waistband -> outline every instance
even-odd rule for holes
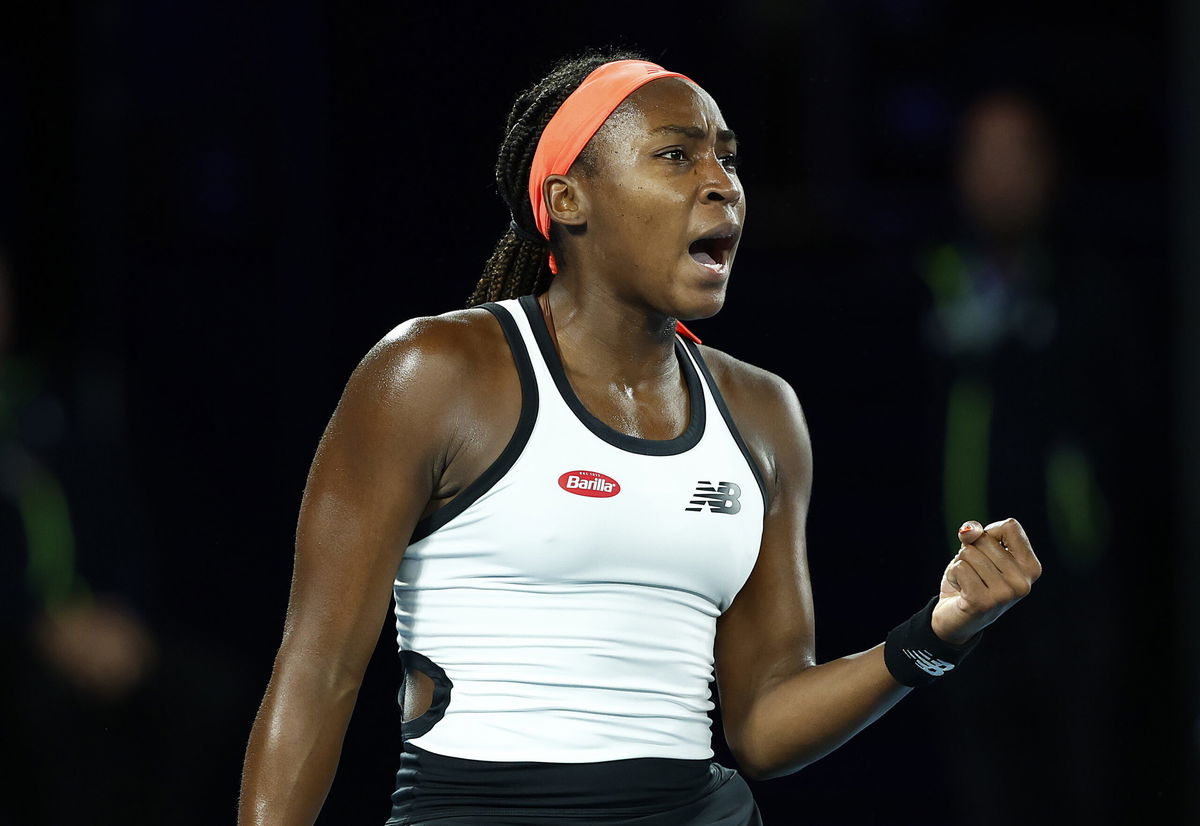
[[[705,759],[639,758],[583,763],[508,762],[474,760],[437,754],[405,742],[395,788],[390,826],[421,820],[494,811],[512,815],[551,816],[586,812],[594,816],[622,817],[654,814],[688,805],[729,780],[736,772]]]

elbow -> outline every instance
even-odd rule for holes
[[[756,761],[752,758],[733,752],[738,769],[747,779],[757,782],[773,779],[791,774],[803,768],[808,763],[799,763],[787,765],[774,764],[764,761]]]
[[[786,671],[777,669],[775,675],[754,692],[732,697],[722,706],[724,735],[739,770],[746,778],[756,781],[768,780],[794,773],[820,757],[802,738],[798,739],[790,729],[794,727],[787,710],[793,703],[795,693],[794,678],[814,667],[809,657]]]
[[[761,762],[754,761],[734,753],[733,758],[737,760],[738,770],[747,779],[752,780],[756,783],[760,783],[764,780],[773,780],[777,777],[785,777],[804,768],[804,764],[793,766],[774,766]]]
[[[739,772],[748,779],[757,782],[783,777],[796,772],[818,759],[821,754],[783,754],[770,736],[748,736],[732,738],[727,734],[727,743],[735,761]]]
[[[318,704],[323,707],[353,709],[360,691],[363,673],[360,669],[346,665],[344,661],[307,652],[290,652],[281,649],[276,661],[271,680],[285,694],[290,702],[298,701]]]
[[[772,775],[764,767],[752,762],[743,756],[734,753],[734,755],[738,770],[748,779],[756,782],[771,779]]]
[[[748,779],[756,782],[771,779],[782,774],[769,761],[761,748],[748,747],[747,741],[754,738],[732,738],[727,734],[727,743],[740,773]]]

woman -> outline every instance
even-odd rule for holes
[[[743,772],[754,779],[785,775],[833,750],[919,685],[951,670],[990,622],[1027,592],[1041,571],[1017,522],[963,525],[963,546],[942,577],[941,595],[871,650],[817,666],[803,530],[812,475],[809,438],[797,397],[783,380],[696,342],[677,320],[709,317],[721,309],[745,214],[733,137],[713,99],[691,80],[628,55],[588,56],[563,62],[515,102],[497,164],[497,182],[514,216],[466,310],[403,324],[374,347],[354,372],[318,449],[300,513],[294,579],[283,643],[248,747],[240,811],[241,823],[313,823],[329,787],[360,681],[393,594],[406,679],[402,694],[404,742],[391,824],[624,823],[741,825],[762,822],[738,772],[711,763],[708,683],[715,667],[726,739]]]

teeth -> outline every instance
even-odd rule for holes
[[[714,233],[695,239],[689,246],[688,252],[691,258],[714,273],[724,273],[726,265],[725,261],[734,242],[735,234],[724,231],[724,233]]]

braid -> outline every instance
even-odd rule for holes
[[[498,241],[468,302],[468,308],[486,302],[539,293],[548,288],[552,274],[549,269],[547,247],[555,248],[556,244],[542,239],[536,225],[528,195],[529,176],[533,157],[543,130],[565,100],[592,71],[607,62],[625,59],[646,59],[639,54],[609,49],[604,51],[592,50],[578,56],[562,60],[541,80],[518,96],[507,118],[504,138],[500,146],[495,169],[497,190],[508,206],[514,223]],[[586,147],[577,161],[587,166],[592,163]],[[553,250],[561,262],[559,250]]]

